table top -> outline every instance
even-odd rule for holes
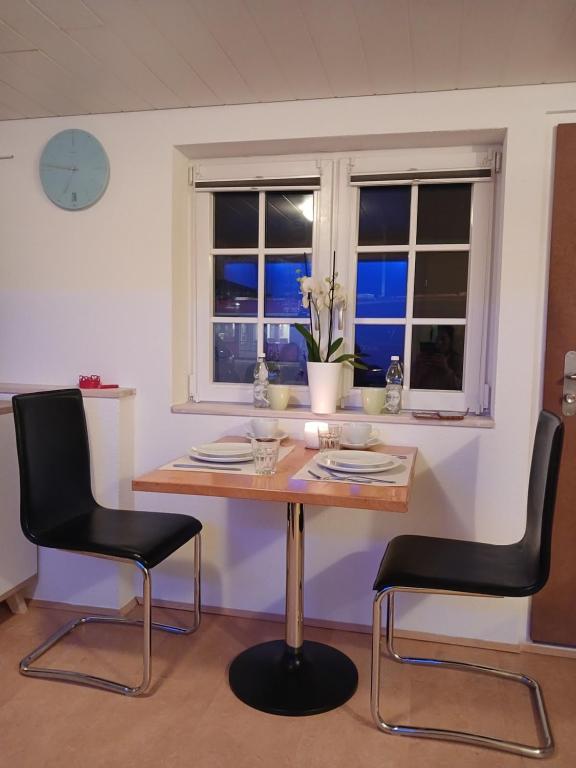
[[[379,484],[343,483],[301,480],[292,478],[313,456],[315,452],[306,448],[304,442],[299,440],[288,440],[285,445],[294,445],[294,449],[278,464],[276,474],[269,476],[237,475],[233,473],[195,471],[189,472],[176,470],[156,469],[134,479],[131,485],[134,491],[154,492],[282,502],[296,502],[310,505],[331,506],[399,512],[407,512],[417,451],[415,447],[378,445],[370,449],[382,453],[396,453],[405,456],[410,463],[408,484],[404,486],[394,486]],[[227,440],[239,441],[244,438],[231,437]]]

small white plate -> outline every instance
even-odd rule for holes
[[[377,473],[387,471],[402,465],[402,461],[391,455],[362,451],[354,451],[346,452],[345,458],[342,451],[332,451],[324,454],[317,454],[316,461],[318,465],[336,472],[349,473]]]
[[[244,455],[236,457],[211,457],[200,454],[194,450],[190,450],[189,455],[191,459],[209,464],[237,464],[246,463],[252,461],[252,455]]]
[[[190,454],[193,458],[205,461],[220,462],[229,463],[227,462],[247,461],[252,459],[252,449],[250,445],[246,443],[211,443],[195,447],[189,448]]]
[[[287,433],[281,430],[277,430],[276,435],[272,436],[282,441],[288,437]],[[252,439],[252,438],[256,437],[251,431],[247,431],[245,434],[248,438]]]
[[[375,434],[370,437],[366,443],[349,443],[342,440],[340,444],[342,448],[355,450],[360,450],[375,446],[381,443],[380,437]]]

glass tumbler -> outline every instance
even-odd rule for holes
[[[254,437],[251,442],[255,471],[257,475],[271,475],[275,473],[279,453],[280,439],[271,437]]]
[[[326,424],[318,426],[319,451],[323,452],[331,450],[339,450],[341,441],[342,425],[338,424]]]

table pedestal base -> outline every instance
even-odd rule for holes
[[[357,669],[352,661],[344,654],[331,646],[311,641],[304,641],[302,647],[296,650],[287,645],[284,640],[276,640],[254,646],[241,653],[230,665],[229,680],[232,691],[249,706],[268,713],[289,716],[301,716],[317,714],[331,710],[344,704],[356,691],[358,679]]]

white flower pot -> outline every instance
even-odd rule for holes
[[[311,407],[312,412],[319,415],[327,415],[335,412],[341,396],[341,379],[342,363],[307,362],[308,383],[310,395]]]

